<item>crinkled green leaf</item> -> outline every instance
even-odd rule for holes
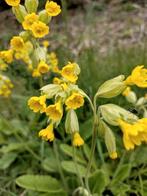
[[[57,180],[54,178],[50,176],[44,175],[25,175],[18,177],[16,180],[16,184],[21,187],[27,189],[35,191],[43,192],[54,193],[60,192],[62,189],[62,187],[58,180]]]
[[[15,159],[16,159],[17,155],[16,153],[8,153],[6,154],[5,154],[1,157],[0,162],[0,169],[4,169],[8,168]]]
[[[77,171],[75,163],[72,161],[62,161],[61,164],[63,169],[68,172],[70,173],[77,174]],[[77,164],[77,167],[81,176],[85,176],[86,170],[86,169],[83,165]]]

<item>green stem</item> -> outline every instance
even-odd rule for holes
[[[97,95],[95,95],[93,103],[94,112],[94,116],[93,129],[92,140],[91,149],[90,158],[88,163],[86,172],[85,177],[85,181],[86,187],[89,192],[89,194],[91,194],[89,186],[88,179],[92,164],[93,159],[96,146],[97,130],[98,124],[97,109],[96,101],[97,99]]]
[[[65,189],[66,189],[67,193],[69,191],[68,188],[67,182],[66,182],[63,171],[61,166],[61,162],[59,156],[57,145],[55,139],[53,142],[53,147],[56,159],[58,168],[60,175],[61,178]]]
[[[74,146],[73,147],[73,160],[74,162],[77,175],[80,181],[81,186],[84,188],[84,184],[83,180],[79,171],[78,165],[76,159],[76,150]]]
[[[103,165],[105,162],[103,155],[101,144],[99,138],[97,141],[97,148],[100,158],[100,159]]]

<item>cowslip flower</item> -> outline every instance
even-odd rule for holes
[[[53,127],[53,123],[52,123],[44,129],[42,129],[39,133],[39,137],[42,137],[44,140],[49,141],[50,141],[50,142],[54,140],[55,136],[54,137]]]
[[[36,78],[34,77],[40,77],[41,75],[39,71],[37,70],[39,69],[34,69],[32,73],[32,77]]]
[[[84,105],[84,98],[81,94],[77,92],[73,92],[71,96],[70,96],[66,99],[65,104],[67,107],[67,109],[75,109],[79,108]]]
[[[79,66],[75,63],[70,63],[70,61],[67,65],[62,68],[61,73],[62,77],[63,77],[73,83],[75,83],[78,78],[78,76],[77,76],[80,72]]]
[[[135,85],[142,88],[147,88],[147,69],[142,67],[144,67],[144,65],[140,65],[135,68],[133,70],[130,76],[126,79],[125,84],[128,85]]]
[[[42,43],[42,45],[46,48],[48,48],[49,44],[50,45],[48,40],[44,40]]]
[[[40,73],[43,74],[48,72],[49,71],[49,67],[44,61],[40,61],[40,63],[39,63],[37,68]]]
[[[34,37],[38,38],[42,38],[43,37],[49,33],[49,28],[45,23],[38,21],[39,22],[34,22],[32,26],[31,25],[31,30],[34,36]]]
[[[135,145],[141,145],[141,142],[145,142],[147,141],[146,137],[147,139],[147,118],[143,118],[145,119],[141,119],[136,122],[132,124],[126,122],[120,119],[118,120],[119,124],[120,127],[123,133],[123,141],[124,145],[127,150],[134,149]]]
[[[18,6],[20,4],[20,0],[5,0],[6,3],[10,6]]]
[[[34,13],[33,13],[26,15],[22,24],[22,25],[25,30],[31,30],[31,28],[33,24],[33,23],[38,21],[39,16]]]
[[[61,101],[60,100],[54,104],[50,105],[46,108],[46,113],[49,117],[51,120],[58,121],[62,118],[63,114],[63,110]]]
[[[11,89],[13,88],[13,84],[12,83],[8,77],[3,75],[0,75],[0,95],[6,97],[8,97],[11,93]]]
[[[83,145],[84,145],[84,141],[78,132],[75,132],[73,135],[73,146],[78,146],[79,147]]]
[[[13,50],[9,49],[10,50],[5,50],[0,52],[0,58],[7,63],[12,63],[13,59]]]
[[[47,1],[45,6],[46,12],[47,12],[49,16],[58,16],[56,15],[60,14],[61,10],[60,5],[59,5],[55,2],[51,1]]]
[[[111,152],[113,153],[109,154],[110,158],[113,159],[117,159],[118,155],[117,152]]]
[[[28,106],[29,106],[32,111],[33,109],[33,112],[38,112],[42,113],[45,112],[46,108],[46,97],[44,94],[43,96],[37,97],[38,96],[31,97],[28,101]]]
[[[10,42],[11,48],[17,51],[23,50],[24,48],[24,44],[25,46],[23,39],[19,36],[14,36],[11,40]]]

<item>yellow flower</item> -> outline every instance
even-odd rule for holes
[[[62,80],[56,77],[54,77],[53,80],[53,84],[61,84],[62,82]]]
[[[23,39],[19,36],[14,36],[11,40],[10,42],[11,48],[17,51],[23,50],[24,48],[24,43]]]
[[[11,90],[13,87],[13,85],[9,78],[3,75],[0,75],[0,95],[6,97],[7,97],[11,94]]]
[[[45,112],[46,108],[46,97],[44,94],[43,96],[37,97],[38,96],[32,97],[28,100],[28,106],[29,106],[32,111],[33,109],[33,112],[38,112],[42,113]]]
[[[38,38],[42,38],[43,37],[49,33],[49,28],[45,23],[38,21],[39,22],[34,22],[31,28],[32,32],[34,36],[34,37]]]
[[[123,96],[128,96],[131,91],[131,88],[129,87],[127,87],[122,93]]]
[[[73,146],[79,146],[77,147],[84,145],[84,140],[83,140],[78,132],[75,132],[73,136]]]
[[[53,124],[51,123],[47,128],[43,129],[39,132],[39,137],[42,137],[44,140],[49,141],[50,141],[50,142],[54,140],[55,136],[54,135],[53,128]]]
[[[135,85],[142,88],[147,88],[147,69],[142,67],[144,67],[143,65],[139,65],[141,66],[137,66],[132,72],[131,75],[127,78],[125,82],[127,86],[128,85]]]
[[[78,93],[73,92],[73,94],[66,99],[65,104],[66,105],[68,109],[75,109],[79,108],[84,105],[84,99],[82,95]]]
[[[67,65],[62,68],[61,73],[61,74],[63,77],[71,82],[75,83],[78,78],[77,75],[80,74],[76,72],[77,64],[75,63],[70,63],[70,61]]]
[[[7,63],[12,63],[13,59],[13,50],[10,49],[10,50],[1,51],[0,54],[0,58],[1,58]]]
[[[26,15],[22,24],[23,28],[26,30],[31,30],[33,23],[38,21],[39,16],[34,13],[33,13]]]
[[[37,70],[39,69],[34,69],[32,73],[32,76],[35,77],[40,77],[41,75],[39,71]]]
[[[109,154],[110,158],[112,159],[116,159],[118,157],[117,152],[111,152],[113,153]]]
[[[40,61],[40,63],[39,63],[37,68],[40,73],[43,74],[48,72],[49,71],[49,67],[44,61]]]
[[[42,43],[45,48],[47,48],[49,45],[49,41],[48,40],[44,40]]]
[[[11,6],[18,6],[20,4],[20,0],[5,0],[8,5]]]
[[[46,109],[46,113],[49,117],[51,119],[55,121],[57,121],[61,119],[63,114],[63,111],[61,101],[58,101],[58,102],[52,105],[49,105]]]
[[[0,62],[0,70],[5,71],[7,69],[8,65],[6,63],[2,62]]]
[[[123,141],[124,145],[127,150],[134,149],[135,145],[140,145],[142,141],[143,142],[146,142],[147,141],[146,137],[147,139],[147,118],[143,118],[145,119],[141,119],[136,122],[132,124],[130,124],[122,120],[119,120],[119,125],[122,130],[123,134]]]
[[[61,10],[60,6],[55,2],[51,1],[47,1],[46,6],[45,4],[45,8],[49,16],[58,16],[56,15],[60,14]]]

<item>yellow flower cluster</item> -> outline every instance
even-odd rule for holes
[[[13,88],[13,84],[11,82],[9,78],[1,74],[0,75],[0,95],[6,97],[8,97],[11,93],[11,89]]]
[[[75,82],[78,78],[80,71],[78,64],[69,62],[68,64],[64,66],[60,72],[61,77],[60,78],[56,78],[54,79],[54,83],[52,84],[47,85],[41,88],[42,95],[39,97],[31,97],[28,102],[29,107],[35,112],[39,112],[42,113],[44,112],[49,119],[49,126],[39,132],[39,136],[40,136],[47,140],[52,141],[54,138],[53,127],[57,127],[57,126],[60,122],[63,116],[64,110],[64,105],[66,108],[66,110],[68,114],[67,117],[67,123],[69,126],[69,130],[70,134],[72,134],[73,141],[73,145],[76,146],[80,146],[84,144],[84,142],[79,133],[78,121],[76,115],[75,110],[79,108],[84,105],[84,96],[82,92],[75,83]],[[54,103],[55,104],[47,105],[47,100],[52,98],[53,100],[54,98]],[[74,111],[73,117],[69,117]],[[71,120],[73,121],[71,124]],[[74,121],[75,118],[75,123]]]
[[[135,145],[141,145],[142,142],[147,142],[147,118],[142,118],[144,119],[141,119],[136,122],[131,124],[127,122],[126,122],[123,120],[119,119],[119,125],[123,133],[123,141],[124,145],[127,150],[134,149]]]
[[[14,36],[10,41],[10,49],[6,51],[0,51],[0,69],[6,69],[8,63],[11,63],[15,59],[24,61],[27,65],[28,69],[32,74],[33,77],[39,77],[44,74],[50,71],[55,72],[59,72],[58,64],[58,60],[55,53],[48,53],[47,48],[49,44],[48,41],[44,41],[42,47],[39,42],[39,39],[44,37],[49,34],[49,23],[52,16],[56,16],[60,14],[61,10],[60,6],[55,2],[51,1],[47,1],[44,9],[37,13],[38,4],[38,0],[25,0],[24,5],[20,5],[20,0],[6,0],[6,3],[11,6],[14,14],[15,14],[16,18],[21,24],[24,30],[18,36]]]

